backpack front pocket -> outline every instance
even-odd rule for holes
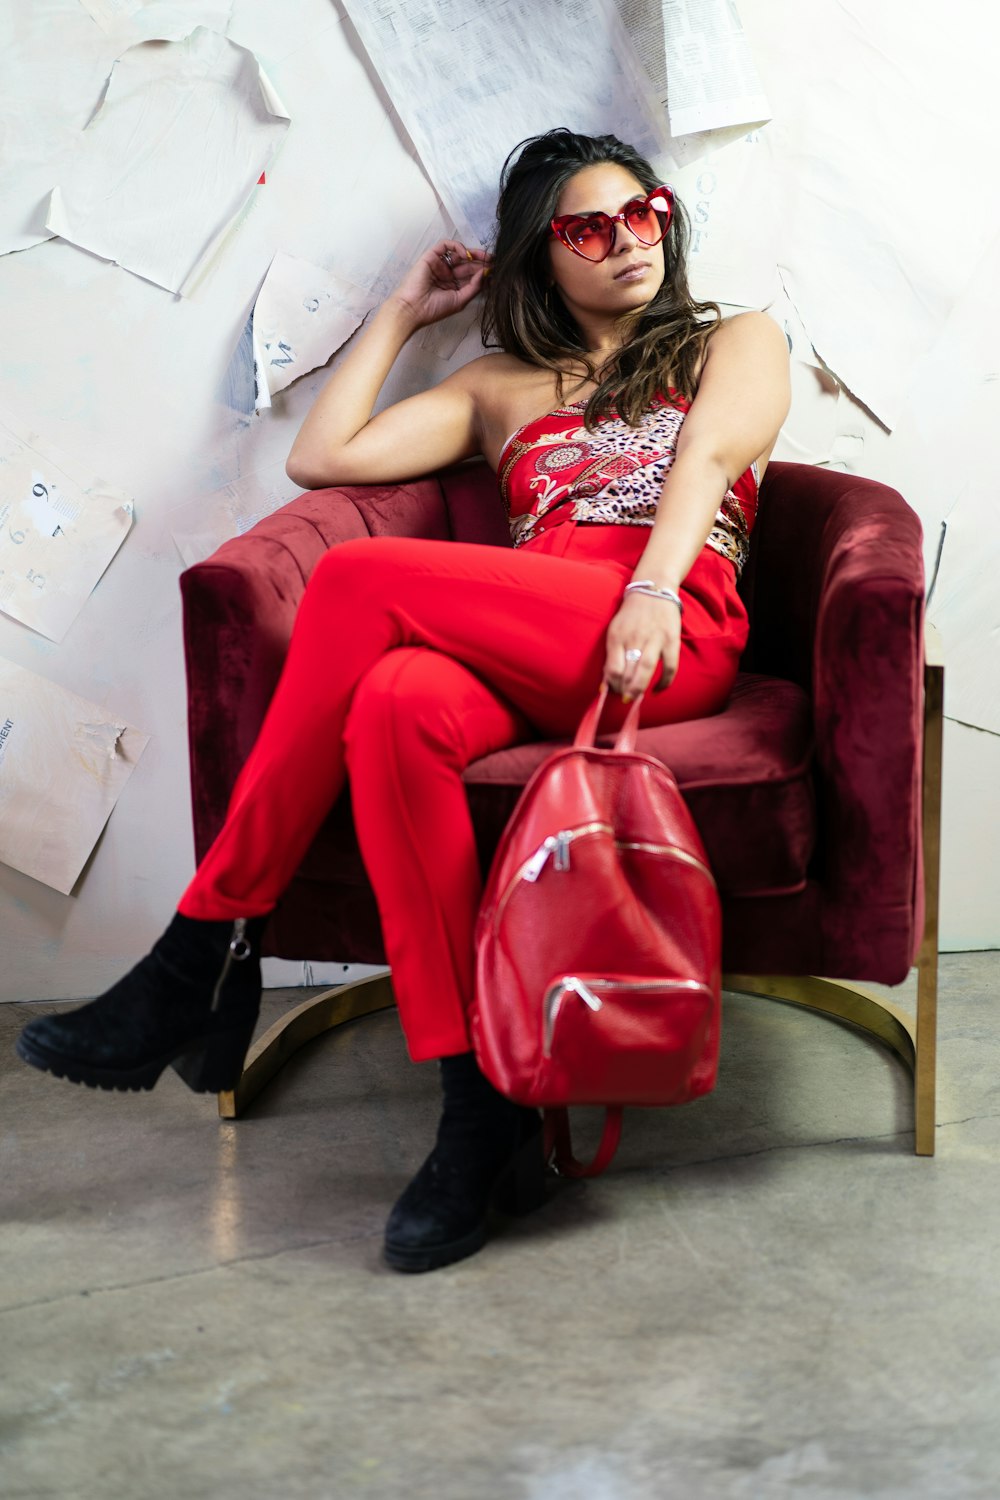
[[[698,981],[649,976],[577,974],[560,976],[547,987],[541,1006],[542,1058],[538,1085],[554,1099],[566,1097],[566,1080],[573,1079],[573,1099],[579,1104],[666,1105],[690,1098],[689,1084],[708,1041],[714,1006],[712,990]]]

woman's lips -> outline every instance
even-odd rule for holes
[[[614,278],[617,281],[629,282],[641,279],[649,269],[648,263],[637,263],[626,268],[622,271],[616,274]]]

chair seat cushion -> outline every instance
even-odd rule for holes
[[[791,681],[755,674],[740,674],[726,709],[712,717],[639,731],[638,748],[659,758],[672,770],[699,829],[722,895],[760,896],[792,893],[803,888],[816,841],[816,812],[812,772],[813,751],[810,703],[803,689]],[[525,782],[556,745],[551,742],[531,742],[490,754],[469,766],[464,775],[477,832],[485,849],[494,846]]]

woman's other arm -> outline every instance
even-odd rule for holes
[[[462,368],[432,389],[394,404],[373,417],[372,410],[386,378],[403,347],[416,330],[463,309],[480,291],[486,260],[483,250],[470,250],[456,241],[442,241],[419,260],[396,290],[372,316],[312,406],[294,442],[285,467],[290,478],[307,489],[337,484],[392,482],[434,470],[474,454],[479,448],[475,379]]]
[[[711,335],[699,380],[697,393],[680,431],[675,460],[666,478],[649,540],[633,576],[677,591],[705,543],[724,495],[752,461],[768,457],[790,406],[789,360],[786,340],[779,326],[764,313],[751,312],[727,320]],[[680,642],[680,615],[675,605],[643,595],[628,595],[609,629],[606,674],[610,686],[628,696],[644,691],[660,658],[664,669],[659,686],[667,687],[676,672]],[[622,670],[625,649],[640,647],[644,656],[630,669]]]

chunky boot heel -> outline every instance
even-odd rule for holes
[[[543,1132],[539,1120],[538,1127],[529,1134],[517,1151],[512,1161],[497,1183],[492,1199],[494,1208],[506,1215],[517,1217],[524,1216],[544,1206],[547,1199],[546,1184],[546,1169],[543,1148]]]
[[[152,1088],[169,1065],[196,1091],[219,1091],[235,1084],[257,1019],[261,993],[259,943],[266,917],[220,922],[196,920],[177,914],[151,952],[103,996],[72,1012],[37,1017],[24,1028],[15,1046],[23,1061],[71,1081],[105,1089],[139,1090]]]
[[[172,1060],[170,1066],[193,1091],[215,1093],[232,1090],[239,1080],[256,1022],[256,1013],[247,1023],[220,1031],[206,1039],[201,1045]]]

